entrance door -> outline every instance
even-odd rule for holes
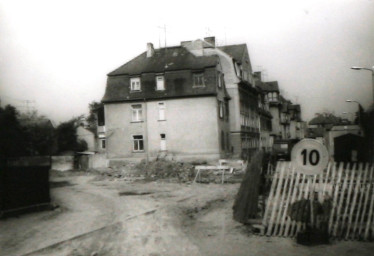
[[[160,142],[160,150],[162,151],[166,151],[166,135],[164,134],[160,134],[161,139]]]

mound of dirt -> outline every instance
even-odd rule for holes
[[[177,181],[183,183],[192,181],[195,175],[194,166],[188,163],[184,163],[164,160],[156,160],[158,161],[147,162],[143,161],[135,167],[139,170],[139,173],[143,175],[147,178],[154,179],[168,179],[173,181]]]

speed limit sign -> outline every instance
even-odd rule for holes
[[[320,142],[316,140],[312,139],[303,139],[294,146],[291,152],[291,160],[295,166],[298,172],[310,175],[320,174],[327,165],[329,158],[328,152],[325,146]]]

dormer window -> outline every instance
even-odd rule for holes
[[[165,80],[163,75],[158,75],[160,76],[156,76],[156,90],[160,91],[165,90]]]
[[[204,74],[202,73],[195,73],[197,74],[193,74],[193,87],[205,87],[204,78]]]
[[[131,91],[141,91],[141,82],[140,77],[133,77],[135,78],[131,78],[130,81]]]
[[[268,98],[269,102],[277,102],[278,100],[278,93],[276,92],[269,92],[268,94]]]

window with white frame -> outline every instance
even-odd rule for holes
[[[131,91],[140,91],[141,89],[141,82],[140,77],[133,77],[135,78],[131,78],[130,81]]]
[[[223,83],[223,80],[222,82],[223,78],[223,77],[221,73],[218,73],[218,87],[221,88]]]
[[[165,117],[165,103],[163,102],[159,102],[158,104],[159,114],[159,119],[157,120],[166,120]]]
[[[222,118],[224,117],[224,103],[221,101],[219,101],[219,117]]]
[[[197,74],[193,74],[193,87],[205,87],[204,78],[204,74],[202,73],[195,73]]]
[[[277,102],[278,100],[278,93],[276,92],[269,92],[268,94],[268,98],[269,102]]]
[[[142,121],[142,105],[140,104],[133,104],[135,105],[131,105],[132,111],[132,120],[133,122],[137,122]]]
[[[156,76],[156,90],[165,90],[165,80],[163,75],[158,75],[160,76]]]
[[[133,135],[133,151],[135,152],[144,151],[144,144],[143,135]]]
[[[100,142],[101,149],[105,149],[106,147],[106,140],[105,139],[101,139]]]

